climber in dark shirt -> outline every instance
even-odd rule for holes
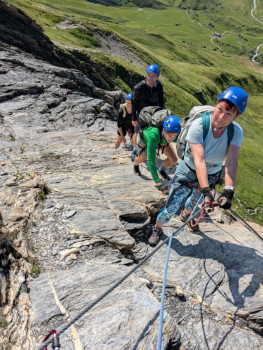
[[[140,112],[144,107],[153,106],[159,106],[163,108],[164,106],[163,87],[159,80],[160,71],[158,65],[153,64],[148,67],[147,72],[146,79],[137,84],[134,88],[132,100],[132,124],[136,127],[138,124],[138,117]]]
[[[127,133],[130,137],[131,142],[134,146],[136,144],[136,140],[134,136],[134,127],[132,124],[132,115],[131,113],[132,107],[131,105],[132,93],[129,93],[126,98],[126,102],[122,105],[120,107],[117,118],[117,125],[118,129],[117,130],[118,136],[117,140],[115,144],[115,149],[119,148],[121,143],[124,142],[126,145],[126,141],[125,137]]]
[[[146,71],[146,79],[137,84],[134,88],[132,100],[132,125],[135,127],[134,132],[134,137],[136,141],[137,146],[137,138],[139,130],[139,125],[138,121],[140,112],[144,107],[153,106],[159,106],[163,108],[164,104],[163,87],[159,80],[160,71],[159,67],[155,64],[151,64]],[[136,146],[131,155],[131,160],[133,161],[135,157],[138,153],[136,147]]]

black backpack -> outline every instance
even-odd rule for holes
[[[152,125],[150,126],[158,127],[161,133],[163,127],[163,123],[165,119],[171,115],[173,115],[171,111],[158,106],[147,106],[149,107],[144,107],[141,111],[139,115],[139,123],[140,129],[139,134],[141,139],[144,140],[143,133],[143,129],[147,126]]]

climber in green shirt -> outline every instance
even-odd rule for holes
[[[181,127],[179,123],[180,119],[175,116],[171,115],[166,118],[163,124],[163,128],[159,129],[158,127],[151,126],[147,126],[143,129],[142,133],[139,137],[138,146],[138,155],[135,159],[134,164],[134,174],[141,175],[139,167],[139,163],[144,163],[147,159],[148,167],[152,176],[157,188],[161,191],[166,194],[169,192],[169,188],[163,184],[158,175],[157,170],[155,163],[156,155],[156,150],[161,149],[167,157],[163,163],[158,170],[161,176],[165,179],[170,179],[166,173],[165,169],[177,163],[178,159],[175,149],[171,146],[171,142],[176,142],[177,137],[181,130]]]

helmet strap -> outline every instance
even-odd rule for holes
[[[163,127],[162,134],[162,138],[167,142],[165,135],[165,131],[166,132]]]

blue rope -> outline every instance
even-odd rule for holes
[[[197,213],[195,215],[194,213],[199,204],[200,200],[204,197],[202,196],[201,195],[193,210],[186,222],[182,227],[177,230],[175,234],[174,235],[174,231],[171,232],[168,246],[166,259],[162,289],[162,296],[161,300],[160,317],[159,328],[158,337],[157,350],[161,350],[162,338],[163,322],[164,306],[165,294],[166,282],[168,267],[170,251],[171,246],[172,242],[173,236],[175,237],[179,235],[179,233],[183,230],[185,226]],[[207,205],[202,208],[203,210]]]

